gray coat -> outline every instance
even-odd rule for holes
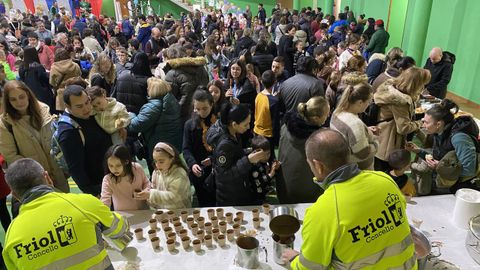
[[[280,203],[311,203],[316,201],[324,191],[316,184],[312,180],[314,176],[306,160],[305,147],[305,142],[310,135],[320,127],[311,125],[297,115],[297,113],[290,112],[285,115],[285,123],[281,129],[281,136],[279,146],[279,160],[282,164],[281,169],[276,178],[276,184],[277,192]]]
[[[299,103],[303,103],[308,101],[311,97],[318,96],[324,96],[325,93],[324,88],[324,83],[323,79],[318,79],[313,76],[305,74],[300,73],[290,78],[283,82],[280,88],[280,98],[282,102],[285,107],[285,111],[295,111]]]

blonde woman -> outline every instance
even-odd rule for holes
[[[98,86],[106,90],[109,97],[111,94],[113,89],[113,85],[115,80],[116,72],[115,65],[107,55],[102,53],[98,57],[95,62],[89,74],[90,86]]]
[[[359,114],[364,112],[369,105],[373,97],[371,86],[365,82],[359,82],[361,83],[347,85],[342,95],[341,99],[330,120],[330,128],[339,131],[346,139],[349,144],[351,151],[350,161],[358,164],[359,169],[373,169],[374,157],[378,146],[374,137],[377,132],[376,127],[367,127],[358,116]]]
[[[50,146],[52,135],[52,131],[50,125],[53,119],[49,112],[49,108],[46,104],[39,102],[27,85],[20,81],[8,81],[4,87],[2,113],[0,117],[0,151],[5,158],[8,165],[19,159],[24,158],[32,158],[41,164],[49,174],[53,180],[55,187],[64,192],[69,192],[69,188],[68,183],[62,171],[50,155]]]
[[[131,123],[128,127],[128,131],[134,133],[142,133],[146,143],[147,153],[153,153],[154,146],[159,142],[167,142],[177,149],[181,149],[182,145],[182,135],[183,137],[180,115],[180,107],[177,101],[171,92],[171,86],[165,81],[151,76],[147,81],[147,89],[149,98],[147,103],[142,106],[138,114],[131,119]],[[148,166],[152,166],[152,160],[150,154],[147,158]]]
[[[414,115],[415,103],[425,86],[430,80],[431,76],[429,71],[425,69],[412,67],[402,72],[398,78],[388,80],[378,88],[374,96],[374,102],[380,107],[378,120],[379,122],[378,127],[381,131],[379,138],[379,145],[375,161],[375,169],[384,171],[389,169],[388,162],[388,157],[393,150],[405,148],[406,136],[410,133],[418,131],[422,124],[421,120],[416,121],[412,120]]]
[[[282,165],[282,173],[277,175],[276,185],[278,196],[280,203],[300,203],[315,202],[322,193],[321,188],[312,181],[313,175],[306,160],[305,147],[305,143],[308,137],[322,126],[328,117],[330,109],[327,100],[320,96],[310,98],[306,103],[300,103],[297,108],[298,112],[290,111],[285,116],[285,123],[281,129],[281,135],[279,145],[278,159]]]

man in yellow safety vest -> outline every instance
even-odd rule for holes
[[[70,194],[55,192],[51,186],[51,179],[39,163],[31,159],[20,159],[10,165],[6,173],[6,180],[12,191],[12,195],[22,202],[19,215],[13,220],[6,234],[5,247],[2,254],[6,265],[8,269],[114,269],[105,250],[102,238],[102,234],[114,241],[122,237],[129,230],[127,221],[117,213],[113,212],[95,197],[85,194]]]
[[[401,269],[409,270],[418,268],[414,253],[414,244],[410,233],[410,229],[406,214],[406,202],[395,182],[385,174],[381,172],[359,170],[356,164],[348,162],[350,151],[348,144],[341,134],[335,131],[327,129],[321,129],[310,136],[305,145],[307,160],[312,171],[325,191],[311,207],[306,210],[302,231],[303,244],[300,252],[290,250],[284,251],[283,258],[291,262],[292,269]]]

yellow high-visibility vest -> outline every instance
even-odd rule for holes
[[[410,229],[406,214],[406,201],[394,181],[384,173],[373,171],[362,171],[350,179],[331,184],[312,206],[306,210],[302,231],[303,243],[301,249],[301,254],[294,259],[291,264],[292,269],[417,269],[417,265],[413,241],[410,235]]]
[[[20,213],[12,222],[6,234],[5,246],[2,254],[6,265],[8,269],[105,269],[112,266],[103,243],[102,234],[114,239],[123,235],[128,229],[128,223],[118,214],[113,212],[95,197],[85,194],[69,194],[54,192],[50,192],[22,205],[20,209]]]

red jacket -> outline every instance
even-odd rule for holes
[[[54,62],[54,54],[52,50],[46,45],[42,43],[38,51],[38,54],[40,62],[45,68],[45,69],[49,71],[50,70],[52,65]]]

